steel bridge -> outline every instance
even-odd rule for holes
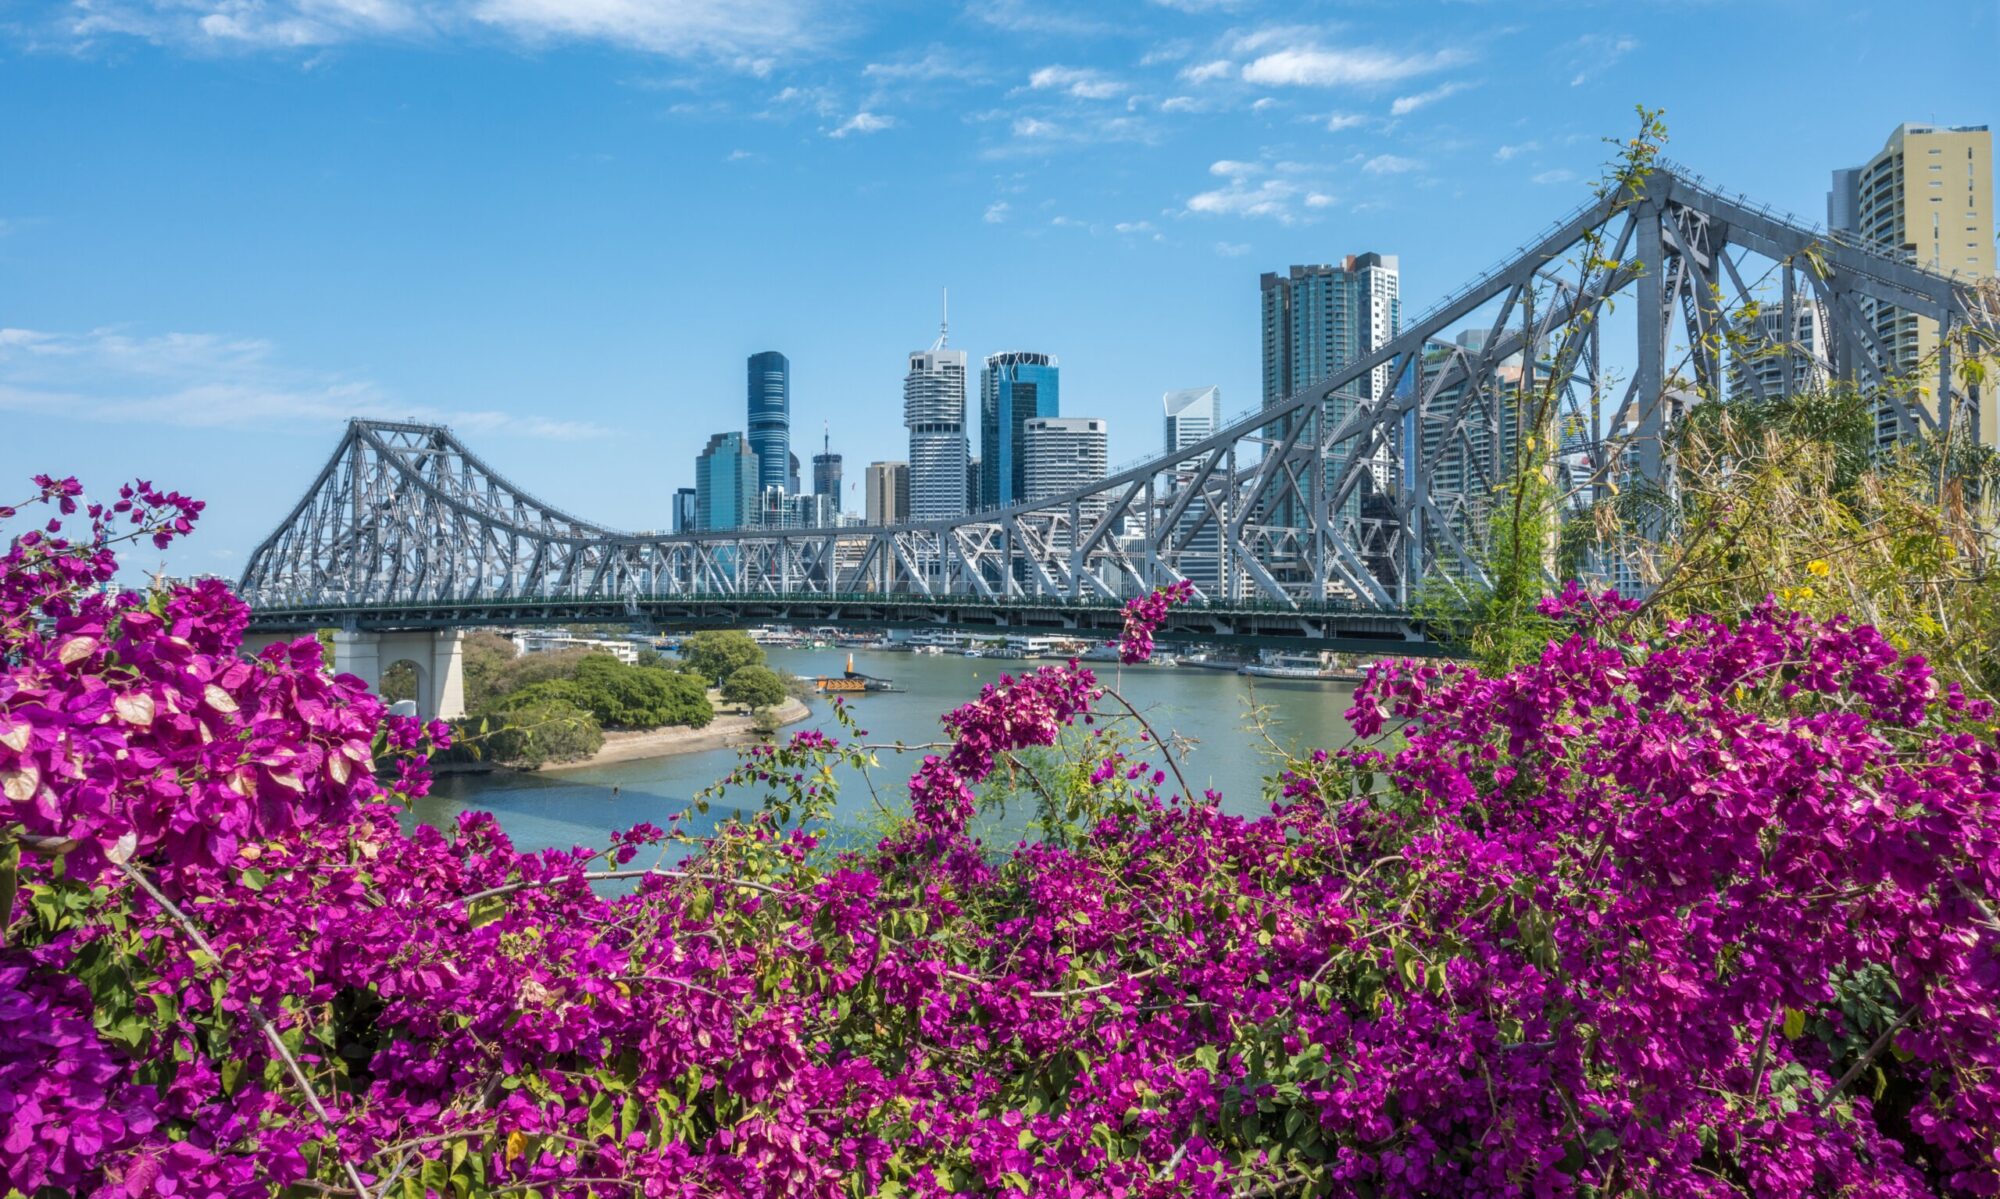
[[[1991,286],[1920,268],[1905,251],[1829,232],[1713,186],[1664,160],[1638,183],[1587,201],[1349,366],[1279,402],[1241,413],[1200,443],[1113,470],[1104,481],[1060,495],[954,519],[885,527],[753,528],[658,535],[619,532],[547,505],[501,476],[442,426],[356,420],[297,506],[251,556],[240,584],[259,631],[445,629],[479,624],[629,620],[672,626],[777,621],[1116,633],[1119,603],[1154,586],[1188,579],[1198,598],[1165,632],[1170,638],[1360,648],[1422,644],[1407,616],[1422,589],[1480,582],[1485,517],[1519,450],[1521,396],[1549,396],[1559,412],[1561,486],[1581,505],[1633,477],[1671,476],[1665,434],[1691,404],[1838,377],[1881,391],[1885,425],[1903,436],[1993,419],[1994,398],[1963,382],[1948,356],[1912,379],[1885,338],[1899,312],[1991,339],[2000,326],[2000,297]]]

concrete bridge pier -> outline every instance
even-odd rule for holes
[[[454,719],[465,715],[463,668],[463,632],[453,629],[436,630],[362,631],[335,630],[331,668],[337,673],[355,674],[379,695],[384,672],[398,662],[410,662],[416,677],[415,708],[420,719]],[[307,634],[296,632],[252,632],[245,633],[239,651],[245,657],[254,657],[270,645],[289,642]]]
[[[357,675],[379,694],[384,671],[399,662],[409,661],[416,675],[416,714],[423,719],[464,717],[463,632],[455,629],[434,630],[364,631],[337,630],[334,634],[334,667],[337,672]]]

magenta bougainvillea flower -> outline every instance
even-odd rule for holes
[[[0,824],[7,881],[0,984],[0,1191],[99,1196],[646,1196],[1515,1196],[1989,1196],[2000,1192],[2000,765],[1991,713],[1872,628],[1765,607],[1626,634],[1632,602],[1572,586],[1542,609],[1566,631],[1534,662],[1498,678],[1452,663],[1383,664],[1354,695],[1355,747],[1308,753],[1278,773],[1267,815],[1226,815],[1215,797],[1167,793],[1159,744],[1091,724],[1102,685],[1075,663],[1003,678],[942,719],[949,742],[910,777],[907,816],[880,841],[824,826],[836,779],[878,750],[815,730],[748,751],[726,785],[769,802],[703,840],[649,823],[593,848],[522,853],[487,814],[405,831],[401,801],[427,787],[426,757],[449,730],[390,719],[357,679],[330,674],[312,638],[239,657],[246,610],[213,583],[152,596],[110,591],[118,542],[183,534],[201,507],[141,483],[98,505],[72,480],[40,479],[24,504],[91,522],[88,536],[23,532],[0,563]],[[996,848],[969,831],[987,791],[1051,749],[1069,761],[1034,784],[1101,801],[1063,838]],[[1180,587],[1134,600],[1121,652],[1140,661]]]

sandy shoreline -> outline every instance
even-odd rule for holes
[[[678,727],[644,731],[606,731],[604,745],[589,759],[542,766],[540,773],[548,773],[704,751],[753,742],[758,738],[752,727],[753,719],[750,715],[718,714],[710,724],[700,729]],[[789,697],[776,709],[781,725],[790,725],[806,719],[810,714],[809,706],[795,697]]]

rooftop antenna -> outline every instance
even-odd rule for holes
[[[948,339],[948,288],[944,288],[943,293],[943,301],[939,337],[931,348],[932,352],[937,352],[945,346]]]

